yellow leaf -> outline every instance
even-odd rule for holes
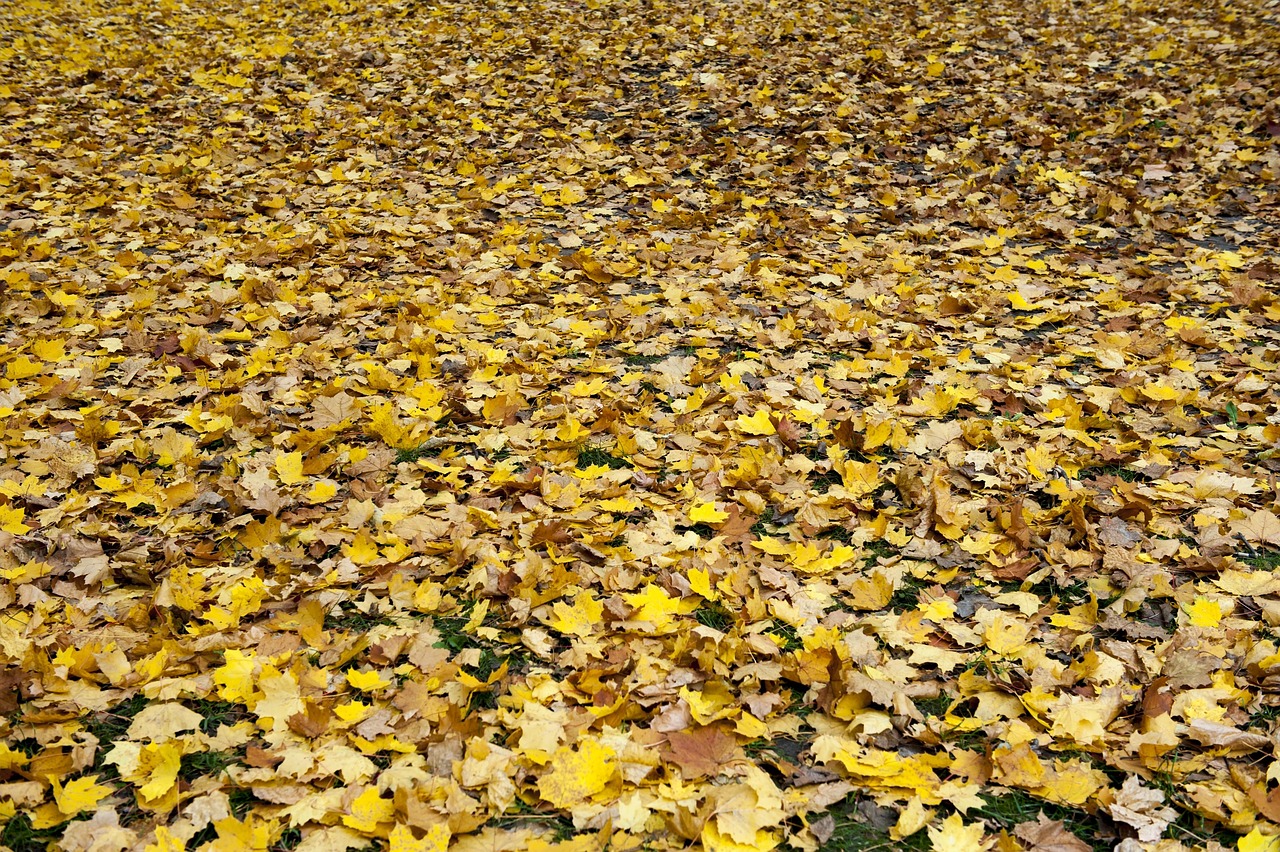
[[[43,365],[38,362],[34,362],[24,355],[9,362],[6,366],[6,375],[8,379],[19,380],[32,377],[41,373],[43,369]]]
[[[361,530],[352,541],[342,546],[342,552],[357,565],[369,565],[378,560],[380,556],[376,541],[365,530]]]
[[[446,852],[452,834],[447,824],[438,823],[427,829],[423,837],[419,839],[414,837],[412,830],[406,825],[396,825],[391,831],[389,837],[389,852]]]
[[[892,598],[895,591],[893,582],[881,572],[872,572],[870,576],[858,578],[851,583],[848,590],[849,596],[848,600],[849,606],[858,611],[882,611]]]
[[[32,343],[32,352],[40,359],[47,362],[58,362],[66,358],[65,345],[61,340],[43,338]]]
[[[1280,834],[1267,835],[1262,832],[1260,828],[1255,827],[1246,835],[1239,838],[1237,842],[1238,852],[1280,852]]]
[[[728,519],[729,513],[716,507],[714,502],[695,503],[688,511],[688,517],[693,523],[719,524]]]
[[[632,619],[637,621],[648,622],[652,625],[654,632],[664,633],[674,629],[673,616],[691,612],[699,606],[699,601],[695,599],[686,600],[672,597],[660,586],[651,583],[639,592],[624,595],[624,600],[635,609]]]
[[[983,827],[981,823],[966,824],[960,814],[953,814],[943,821],[941,829],[930,826],[927,830],[928,836],[933,846],[934,852],[983,852],[990,847],[991,841],[983,841]]]
[[[692,568],[687,573],[690,589],[694,592],[707,600],[714,601],[719,600],[719,594],[712,585],[710,572],[702,569]]]
[[[101,800],[114,792],[112,787],[97,784],[98,774],[73,779],[64,786],[59,784],[57,780],[52,781],[54,799],[61,814],[69,818],[88,810],[96,809]]]
[[[778,846],[780,841],[776,833],[759,828],[750,842],[741,842],[720,831],[714,820],[707,820],[702,827],[701,839],[703,847],[706,852],[769,852]]]
[[[204,848],[221,852],[256,852],[267,849],[270,842],[272,823],[256,818],[250,813],[244,823],[232,816],[217,820],[213,824],[217,834],[217,840]]]
[[[252,652],[247,654],[237,649],[228,649],[224,656],[224,665],[213,672],[213,680],[218,689],[219,697],[226,701],[243,704],[247,704],[255,692],[253,675],[256,661]]]
[[[1166,40],[1161,42],[1145,55],[1147,60],[1156,61],[1163,60],[1167,58],[1171,55],[1173,48],[1172,42]]]
[[[1208,628],[1218,627],[1224,614],[1223,609],[1217,600],[1203,596],[1197,596],[1191,604],[1182,606],[1189,618],[1189,623],[1193,626]]]
[[[349,684],[360,691],[370,691],[382,688],[391,684],[390,680],[384,680],[378,671],[365,671],[349,670],[346,674],[346,678]]]
[[[186,846],[182,839],[172,833],[167,826],[160,825],[155,830],[155,841],[144,847],[144,852],[185,852]]]
[[[863,496],[877,490],[881,484],[879,466],[874,462],[860,462],[849,460],[843,463],[838,469],[843,481],[844,487],[855,496]]]
[[[1016,291],[1008,294],[1011,306],[1014,310],[1029,311],[1035,310],[1035,305],[1029,303],[1022,293]]]
[[[148,781],[139,788],[139,793],[145,801],[153,801],[161,798],[173,788],[177,780],[182,754],[178,746],[171,742],[158,745],[147,745],[141,749],[139,763],[139,771],[144,773]]]
[[[303,460],[301,452],[289,452],[279,455],[275,462],[275,469],[281,482],[288,485],[299,484],[306,481],[306,477],[303,472]]]
[[[555,617],[546,621],[551,628],[565,634],[583,637],[589,636],[600,622],[603,612],[603,605],[593,597],[589,591],[581,591],[571,605],[559,600],[551,607]]]
[[[13,535],[21,535],[29,532],[31,528],[22,522],[25,515],[25,509],[20,507],[0,506],[0,530]]]
[[[928,64],[926,70],[927,76],[932,77],[940,77],[945,70],[945,64],[939,61],[935,61]]]
[[[863,438],[863,451],[867,452],[880,446],[889,441],[893,434],[893,421],[886,419],[873,424],[869,422],[865,428]]]
[[[765,436],[776,434],[776,430],[770,416],[770,410],[761,407],[753,416],[739,415],[734,423],[743,434]]]
[[[933,810],[926,808],[920,796],[913,796],[906,806],[900,813],[896,825],[890,829],[891,836],[898,840],[913,835],[926,826],[933,816]]]
[[[1149,399],[1161,401],[1168,401],[1177,399],[1181,396],[1183,392],[1177,389],[1158,382],[1141,387],[1141,393]]]
[[[553,754],[550,763],[552,770],[538,780],[538,789],[543,799],[556,808],[570,808],[576,806],[604,790],[616,772],[615,751],[593,739],[587,739],[578,743],[576,750],[567,746],[562,746]]]
[[[195,445],[194,440],[184,436],[171,427],[166,427],[162,432],[160,437],[151,445],[157,454],[156,463],[163,467],[171,467],[178,462],[185,460],[194,451]]]
[[[54,291],[46,291],[46,295],[53,304],[59,307],[65,308],[73,306],[79,301],[80,297],[74,293],[68,293],[60,290]],[[105,196],[97,196],[94,198],[103,198],[105,201]]]
[[[1026,463],[1026,468],[1033,478],[1039,480],[1046,478],[1046,472],[1056,464],[1056,458],[1050,450],[1041,444],[1029,448],[1025,451]]]
[[[349,814],[343,816],[342,823],[348,827],[366,834],[372,834],[376,832],[380,823],[392,822],[395,815],[395,806],[392,800],[382,798],[376,786],[369,786],[351,804]]]
[[[331,480],[325,479],[315,483],[306,496],[308,502],[314,504],[320,504],[326,502],[336,495],[338,489],[336,483]]]

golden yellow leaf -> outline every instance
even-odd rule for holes
[[[422,838],[415,838],[412,830],[406,825],[401,824],[394,827],[388,836],[389,846],[389,852],[447,852],[451,835],[449,828],[446,824],[435,824],[426,829]]]
[[[23,523],[25,512],[24,508],[11,506],[0,506],[0,530],[13,535],[22,535],[30,531],[31,527]]]
[[[1213,628],[1219,626],[1224,614],[1223,608],[1217,600],[1203,596],[1198,596],[1189,604],[1184,604],[1183,608],[1187,615],[1190,625],[1198,627]]]
[[[382,798],[376,786],[368,786],[351,803],[350,812],[342,817],[342,823],[348,827],[365,834],[378,834],[380,824],[392,822],[395,816],[395,805],[393,800]]]
[[[712,502],[694,503],[688,510],[688,518],[694,523],[718,524],[728,519],[729,513],[720,509]]]
[[[745,434],[749,435],[766,436],[776,434],[776,429],[773,424],[769,409],[760,408],[752,415],[739,415],[735,422],[736,427]]]
[[[538,780],[538,789],[542,799],[557,808],[572,808],[604,790],[616,773],[616,752],[594,739],[583,739],[574,747],[562,746],[553,754],[550,762],[551,770]]]
[[[346,679],[349,684],[360,691],[370,691],[377,690],[389,685],[391,681],[383,679],[382,675],[377,671],[367,671],[347,670]]]
[[[938,829],[931,826],[926,830],[935,852],[984,852],[991,847],[994,840],[984,840],[984,831],[981,823],[965,823],[960,814],[951,814]]]
[[[72,779],[62,786],[56,779],[52,780],[54,799],[61,814],[65,817],[69,818],[85,811],[95,809],[103,799],[114,792],[113,788],[97,783],[99,775],[90,775]]]
[[[303,458],[300,452],[287,452],[279,455],[275,462],[275,469],[281,482],[288,485],[299,484],[306,481],[306,477],[303,471]]]

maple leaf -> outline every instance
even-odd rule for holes
[[[391,831],[388,838],[390,852],[444,852],[448,849],[451,833],[447,825],[438,824],[428,827],[421,838],[415,838],[413,831],[408,826],[401,824],[395,826]]]
[[[538,789],[543,799],[555,807],[566,808],[575,806],[603,791],[616,773],[615,751],[593,739],[585,739],[578,742],[576,747],[562,746],[551,756],[549,772],[538,779]]]
[[[1069,831],[1061,821],[1048,819],[1043,813],[1038,813],[1036,821],[1020,823],[1014,827],[1014,834],[1029,845],[1028,852],[1088,852],[1092,847]]]
[[[762,408],[751,415],[739,415],[735,422],[736,426],[743,434],[757,436],[766,436],[775,434],[776,430],[769,410]]]
[[[350,812],[341,817],[343,825],[366,834],[371,834],[378,831],[379,824],[393,821],[395,813],[395,806],[393,801],[381,797],[377,788],[372,786],[364,789],[350,804]]]
[[[729,518],[729,513],[719,508],[714,503],[709,502],[705,503],[697,503],[691,506],[688,511],[688,518],[695,523],[719,524]]]
[[[1249,513],[1248,517],[1231,522],[1231,529],[1233,533],[1240,535],[1247,541],[1254,544],[1280,545],[1280,518],[1271,511],[1266,509],[1258,509]]]
[[[926,832],[936,852],[983,852],[991,847],[993,840],[984,840],[984,831],[981,823],[965,823],[960,814],[952,814],[943,821],[940,827],[929,826]]]
[[[1137,776],[1128,776],[1108,808],[1108,812],[1113,818],[1134,828],[1140,841],[1150,842],[1160,838],[1168,824],[1178,816],[1172,808],[1160,807],[1166,798],[1161,791],[1145,787]]]
[[[715,775],[737,752],[737,740],[717,727],[711,726],[691,731],[679,731],[668,734],[667,741],[669,757],[680,767],[685,778],[692,779],[700,776]]]
[[[97,784],[99,775],[89,775],[70,780],[64,785],[59,783],[56,779],[52,779],[53,793],[58,810],[64,818],[69,818],[86,811],[96,809],[101,801],[114,792],[113,787]]]

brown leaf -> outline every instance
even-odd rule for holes
[[[738,749],[735,737],[722,731],[717,725],[688,731],[679,731],[668,734],[664,752],[679,765],[686,780],[699,777],[716,775],[725,763],[737,756]]]
[[[1029,845],[1025,852],[1089,852],[1092,847],[1069,831],[1062,821],[1048,819],[1044,813],[1038,813],[1036,821],[1020,823],[1014,827],[1014,834]]]
[[[288,727],[301,736],[314,738],[319,736],[327,731],[332,714],[328,707],[307,700],[305,710],[294,714],[287,719]]]
[[[1280,518],[1268,509],[1258,509],[1250,513],[1248,517],[1230,523],[1232,534],[1240,535],[1248,542],[1253,544],[1274,545],[1280,545]]]
[[[1175,699],[1169,688],[1169,677],[1159,677],[1152,681],[1145,690],[1142,703],[1143,715],[1147,718],[1155,718],[1167,714],[1172,708]]]

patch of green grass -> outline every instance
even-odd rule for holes
[[[579,451],[577,462],[577,469],[584,469],[594,466],[603,466],[612,469],[632,468],[632,464],[624,458],[615,456],[600,448],[587,445],[582,447]]]
[[[832,486],[843,484],[843,477],[837,471],[827,471],[827,472],[810,476],[810,480],[815,490],[819,493],[826,493]]]
[[[825,529],[818,533],[816,537],[822,540],[833,540],[843,544],[850,544],[854,530],[848,528],[843,526],[834,526]]]
[[[243,706],[230,702],[201,699],[190,703],[191,709],[201,715],[200,732],[211,736],[215,735],[220,727],[224,725],[230,727],[248,717],[247,711]]]
[[[722,604],[718,602],[707,602],[694,611],[693,615],[700,624],[722,632],[727,631],[733,624],[733,617],[731,612]]]
[[[1101,466],[1086,468],[1080,472],[1080,479],[1093,480],[1108,475],[1115,476],[1127,482],[1135,482],[1139,475],[1136,471],[1131,470],[1120,464],[1107,464]]]
[[[763,513],[750,528],[750,532],[758,537],[762,537],[768,535],[767,525],[771,525],[775,516],[774,508],[771,506],[766,506]]]
[[[1280,717],[1280,705],[1265,705],[1257,708],[1252,711],[1246,724],[1250,728],[1269,728],[1274,721]]]
[[[1206,848],[1211,840],[1228,849],[1236,848],[1239,837],[1222,825],[1197,813],[1179,808],[1179,816],[1166,830],[1164,838],[1179,841],[1185,845],[1197,848]]]
[[[434,646],[456,653],[466,648],[475,646],[475,638],[463,631],[469,620],[474,603],[469,601],[463,604],[458,615],[442,616],[438,615],[433,617],[435,629],[440,633],[441,638]]]
[[[433,458],[439,456],[440,452],[440,447],[427,446],[425,444],[418,447],[402,449],[397,450],[394,461],[397,464],[406,462],[411,463],[415,462],[422,458],[427,457]]]
[[[878,559],[892,556],[897,553],[897,549],[888,543],[882,540],[876,539],[865,543],[864,547],[869,553],[863,567],[870,567],[876,564]]]
[[[832,835],[822,846],[823,852],[872,852],[904,850],[908,852],[929,852],[933,847],[926,830],[922,829],[914,834],[900,840],[891,838],[887,830],[878,828],[865,822],[857,813],[857,799],[855,794],[832,806],[827,812],[833,818],[835,826]],[[809,815],[810,823],[821,817],[817,814]]]
[[[940,718],[944,716],[951,704],[951,698],[945,694],[941,694],[931,698],[917,698],[912,700],[921,714],[927,717],[935,717]]]
[[[571,838],[575,831],[572,822],[566,818],[559,818],[541,814],[528,803],[517,797],[508,807],[505,813],[491,823],[496,827],[504,829],[531,829],[540,836],[560,842]]]
[[[261,802],[249,788],[236,788],[229,792],[228,799],[232,812],[237,818],[242,820],[252,807]]]
[[[1062,821],[1065,827],[1077,837],[1099,852],[1112,849],[1116,838],[1103,839],[1098,817],[1082,810],[1062,806],[1036,798],[1025,791],[1013,789],[997,794],[981,794],[985,806],[969,814],[981,816],[996,823],[1002,828],[1010,830],[1017,824],[1036,820],[1041,812],[1049,819]]]
[[[6,847],[14,852],[45,852],[51,845],[55,847],[69,823],[63,823],[48,828],[34,829],[27,814],[19,813],[8,821],[0,832],[0,847]],[[86,813],[84,819],[90,815]]]
[[[1056,597],[1061,605],[1068,606],[1076,606],[1089,601],[1093,594],[1084,580],[1078,580],[1062,584],[1050,576],[1040,582],[1025,588],[1020,583],[1013,583],[1007,584],[1002,587],[1005,591],[1027,591],[1032,592],[1046,601]]]
[[[216,776],[228,767],[239,763],[239,756],[232,752],[224,751],[203,752],[184,755],[181,760],[180,776],[189,782],[203,776],[210,775]]]
[[[510,672],[519,672],[528,668],[531,658],[522,645],[505,643],[501,641],[490,642],[464,631],[476,603],[469,601],[463,604],[457,616],[434,616],[434,625],[441,637],[434,645],[455,654],[467,649],[480,649],[481,655],[478,664],[468,669],[468,673],[484,682],[506,662]],[[471,694],[469,710],[496,708],[499,697],[498,690],[502,680],[486,689],[478,689]],[[490,612],[482,624],[492,627],[497,626],[499,616]]]
[[[666,356],[658,355],[645,355],[633,354],[625,356],[624,363],[629,366],[647,366],[658,362],[664,360]]]
[[[389,626],[397,624],[396,620],[389,615],[380,613],[365,613],[351,606],[340,606],[325,614],[323,625],[325,629],[340,629],[360,633],[365,632],[375,626]]]
[[[290,826],[285,828],[277,839],[269,848],[269,852],[290,852],[298,846],[302,839],[302,834],[299,828]],[[193,846],[190,848],[197,848]]]
[[[147,698],[139,693],[107,711],[101,711],[90,716],[85,723],[85,728],[103,744],[114,742],[125,734],[132,723],[133,718],[149,703]]]
[[[930,583],[910,575],[903,576],[902,586],[894,592],[889,601],[889,608],[896,612],[914,610],[919,604],[920,594]]]
[[[1280,569],[1280,550],[1272,549],[1258,550],[1243,556],[1236,556],[1244,563],[1257,570],[1271,571]]]
[[[42,751],[42,747],[36,738],[24,738],[12,742],[8,744],[10,748],[23,754],[29,759]]]
[[[771,634],[782,640],[781,645],[782,650],[786,652],[791,652],[803,648],[803,643],[793,626],[775,618],[771,620],[772,626]]]

